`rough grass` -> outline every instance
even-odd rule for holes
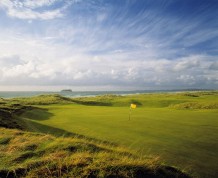
[[[14,102],[4,100],[4,102],[0,103],[0,127],[13,128],[24,129],[20,123],[20,120],[17,120],[15,116],[20,114],[27,110],[28,110],[32,107],[28,106],[24,106],[19,104],[12,103]]]
[[[172,105],[171,104],[170,108],[179,109],[218,109],[218,102],[186,102],[184,103]]]
[[[8,99],[7,101],[11,103],[17,103],[25,105],[44,105],[61,103],[64,104],[68,103],[72,103],[71,99],[66,97],[63,97],[57,94],[52,94],[54,95],[41,95],[33,97],[22,98]]]
[[[68,138],[59,137],[59,138],[49,135],[40,134],[0,128],[0,176],[3,177],[75,177],[149,177],[153,178],[170,177],[190,177],[174,168],[162,165],[159,163],[157,158],[148,157],[143,159],[132,153],[128,150],[124,148],[100,142],[95,142],[88,140],[74,137]]]

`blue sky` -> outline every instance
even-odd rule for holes
[[[59,90],[63,88],[71,88],[75,90],[126,90],[169,89],[203,88],[218,89],[218,0],[212,0],[118,0],[12,0],[0,0],[0,90]]]

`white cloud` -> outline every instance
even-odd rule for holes
[[[0,66],[3,67],[9,67],[17,65],[22,64],[25,62],[21,60],[19,56],[15,55],[9,56],[2,55],[4,56],[0,56]]]
[[[49,56],[45,60],[44,54],[40,54],[34,53],[35,57],[35,60],[30,60],[23,63],[18,63],[11,66],[4,65],[4,67],[0,69],[0,84],[11,85],[15,83],[18,85],[49,85],[82,86],[98,86],[103,87],[109,85],[124,87],[127,86],[136,86],[139,88],[151,87],[156,88],[163,86],[167,86],[173,88],[184,86],[189,87],[202,87],[206,84],[209,86],[216,86],[215,82],[218,80],[218,73],[210,70],[209,68],[215,59],[210,56],[191,56],[185,57],[172,61],[168,59],[152,59],[144,61],[143,60],[139,61],[132,59],[127,55],[124,57],[126,58],[125,62],[113,53],[113,60],[110,55],[104,55],[99,57],[101,61],[97,60],[95,56],[91,57],[88,55],[68,54],[60,60],[57,57]],[[54,50],[64,50],[64,46],[58,46],[54,49],[52,45],[46,44],[49,53]],[[191,58],[198,60],[197,65],[195,62],[191,63]],[[24,53],[19,59],[26,58]],[[176,73],[174,69],[177,68],[182,65]],[[206,60],[209,58],[213,60],[210,61]]]
[[[39,12],[35,12],[29,9],[26,9],[24,12],[22,9],[22,11],[14,9],[9,9],[8,11],[8,15],[12,17],[20,18],[21,19],[38,19],[47,20],[56,18],[60,17],[64,16],[63,15],[60,10],[61,9],[53,10],[41,13]]]
[[[0,71],[0,85],[10,85],[14,84],[19,85],[45,85],[90,86],[101,86],[101,87],[109,85],[116,87],[121,86],[137,86],[138,88],[149,87],[157,87],[166,86],[174,88],[181,86],[191,87],[204,85],[210,83],[211,86],[216,86],[217,76],[218,76],[216,70],[211,70],[210,67],[218,62],[216,57],[201,55],[193,55],[172,60],[168,59],[149,58],[150,54],[147,57],[142,51],[142,55],[137,52],[131,51],[120,51],[117,53],[112,52],[96,55],[86,52],[95,47],[96,46],[88,46],[84,47],[74,45],[70,46],[66,43],[54,43],[55,38],[51,36],[30,38],[27,36],[23,36],[17,35],[11,32],[5,32],[0,35],[2,40],[0,43],[0,52],[8,55],[0,57],[0,62],[1,66]],[[5,38],[4,36],[9,37],[11,38]]]
[[[202,57],[197,55],[193,56],[191,56],[180,59],[180,61],[175,65],[174,70],[177,71],[187,70],[195,67],[199,67],[200,65],[200,60],[198,60]]]
[[[160,89],[166,87],[175,89],[176,88],[197,87],[208,86],[217,87],[218,75],[217,70],[211,70],[211,66],[214,66],[218,62],[216,57],[204,55],[193,55],[175,59],[174,60],[165,58],[162,60],[151,54],[156,51],[148,53],[143,51],[121,51],[114,53],[114,49],[106,53],[95,55],[88,52],[94,49],[101,48],[102,43],[97,43],[88,38],[87,43],[94,44],[89,46],[81,44],[68,46],[68,43],[56,42],[60,39],[63,39],[61,35],[48,34],[51,36],[39,37],[31,37],[8,31],[0,34],[0,52],[5,55],[0,57],[0,85],[9,85],[50,86],[87,86],[87,89],[93,86],[103,88],[106,86],[111,86],[123,88],[135,87],[137,89],[144,89],[148,87]],[[74,37],[75,33],[69,34],[66,33],[67,38]]]
[[[36,8],[44,6],[49,6],[56,2],[58,0],[24,0],[22,4],[21,2],[21,5],[27,7],[32,8]]]
[[[104,21],[107,17],[107,14],[105,13],[100,13],[102,14],[98,14],[97,17],[97,21],[100,22]]]
[[[49,7],[57,2],[57,0],[26,0],[22,1],[18,0],[1,0],[0,3],[0,7],[4,8],[7,12],[8,16],[21,19],[38,19],[47,20],[61,17],[65,14],[63,14],[63,10],[64,10],[70,5],[68,1],[62,1],[63,5],[64,6],[54,9],[50,9],[46,7]],[[48,9],[44,9],[43,11],[41,11],[38,9],[42,7],[45,8],[45,7]],[[76,1],[71,1],[71,3],[74,3],[78,1]]]
[[[218,61],[213,62],[210,66],[209,69],[216,70],[218,70]]]

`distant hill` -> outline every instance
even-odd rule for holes
[[[65,90],[61,90],[61,92],[72,92],[72,90],[70,89],[63,89]]]

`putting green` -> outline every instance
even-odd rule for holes
[[[148,155],[148,154],[160,156],[160,160],[168,164],[173,165],[190,172],[197,176],[204,177],[212,177],[216,175],[216,171],[218,160],[217,155],[218,151],[218,110],[178,110],[165,107],[159,108],[138,107],[132,111],[131,120],[129,120],[129,107],[88,106],[72,104],[66,104],[64,105],[56,105],[38,106],[38,109],[32,110],[24,113],[22,117],[28,122],[31,121],[32,128],[34,131],[34,123],[41,123],[37,127],[37,131],[46,132],[59,132],[55,128],[61,129],[68,132],[117,143],[138,151],[142,155]],[[51,130],[47,128],[52,128]]]

